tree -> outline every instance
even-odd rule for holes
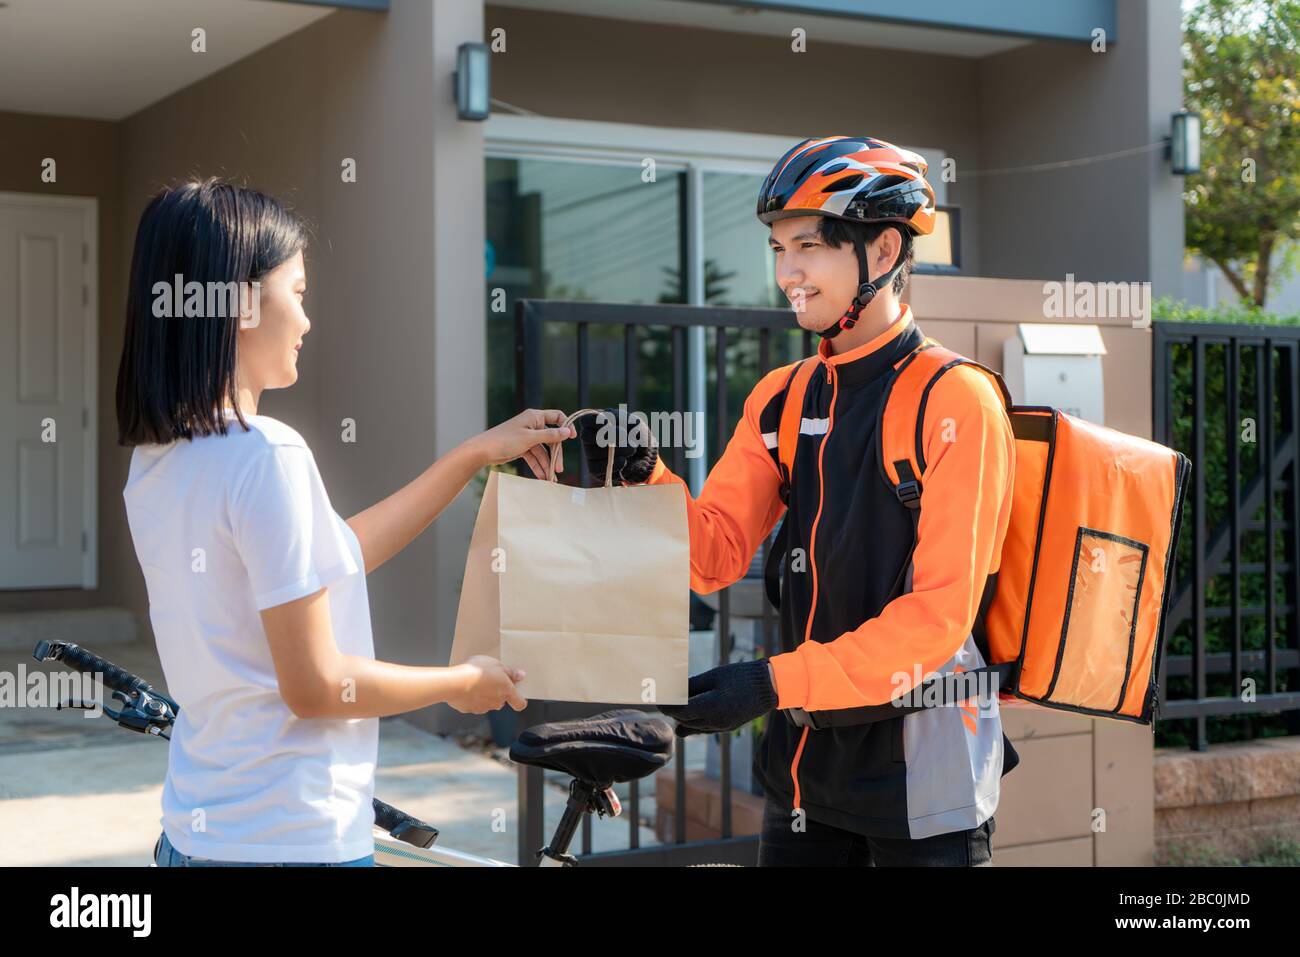
[[[1202,0],[1186,12],[1184,27],[1184,60],[1187,109],[1200,115],[1202,123],[1201,174],[1188,178],[1185,194],[1187,246],[1216,264],[1242,298],[1263,308],[1268,294],[1274,253],[1282,253],[1282,274],[1293,268],[1300,231],[1300,82],[1300,3],[1295,0]]]
[[[726,282],[737,274],[735,270],[723,271],[715,259],[706,258],[704,265],[705,301],[708,304],[725,304],[729,293]],[[686,293],[685,286],[681,279],[680,270],[670,267],[662,267],[662,271],[665,275],[665,289],[658,298],[659,303],[669,304],[685,302]]]

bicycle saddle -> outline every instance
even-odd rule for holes
[[[511,745],[509,755],[513,762],[564,772],[584,783],[603,789],[612,785],[642,778],[665,765],[672,755],[674,734],[668,723],[661,718],[630,709],[618,709],[587,718],[546,723],[525,729]]]

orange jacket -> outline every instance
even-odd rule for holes
[[[983,374],[961,365],[939,378],[926,404],[923,432],[926,465],[911,590],[888,602],[879,613],[825,640],[811,640],[815,616],[809,613],[797,648],[771,657],[779,709],[829,710],[882,704],[901,695],[956,654],[973,626],[987,577],[995,572],[1009,522],[1015,445],[1004,403]],[[737,581],[786,509],[780,499],[774,423],[761,421],[789,377],[789,365],[766,374],[749,395],[737,428],[697,499],[686,492],[691,546],[691,588],[708,594]],[[833,390],[824,441],[846,429],[861,433],[872,423],[835,418],[836,373],[888,346],[913,324],[909,307],[904,306],[896,322],[870,342],[835,356],[823,340],[815,359]],[[795,483],[819,481],[822,496],[853,495],[855,482],[880,482],[877,474],[826,475],[819,460],[817,470],[796,469]],[[668,468],[661,457],[648,482],[685,484]],[[809,548],[815,594],[819,541],[824,532],[817,531]],[[818,440],[816,423],[800,442]]]

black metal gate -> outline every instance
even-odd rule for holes
[[[669,366],[670,394],[663,397],[671,410],[684,410],[687,397],[687,337],[693,326],[713,331],[714,381],[709,405],[714,451],[723,448],[730,437],[728,349],[743,340],[755,348],[759,375],[778,365],[776,345],[788,345],[793,335],[800,357],[813,352],[811,333],[794,333],[790,310],[599,303],[521,299],[516,305],[516,397],[518,409],[542,407],[547,384],[544,372],[544,345],[547,327],[572,326],[576,365],[576,409],[591,406],[592,330],[597,327],[622,329],[622,401],[635,410],[643,378],[641,344],[652,329],[667,336],[666,354],[657,357]],[[580,849],[573,849],[584,864],[680,865],[702,863],[754,864],[757,857],[757,836],[733,836],[731,735],[720,735],[720,839],[687,841],[687,793],[684,748],[676,748],[672,842],[643,847],[639,839],[642,794],[638,782],[632,782],[625,805],[629,834],[627,849],[592,853],[590,817],[583,822]],[[545,781],[540,768],[520,767],[518,785],[519,830],[518,861],[522,866],[536,863],[535,853],[549,837],[543,810]],[[610,706],[566,705],[539,702],[530,704],[522,719],[529,723],[594,714]],[[719,592],[716,622],[719,664],[731,660],[731,589]],[[765,604],[761,630],[765,649],[779,650],[775,616]],[[684,450],[679,446],[670,450],[667,465],[684,478]],[[589,481],[585,461],[580,461],[580,482]],[[737,383],[746,393],[754,382]]]
[[[1276,712],[1271,733],[1300,733],[1300,541],[1297,518],[1300,514],[1300,430],[1300,328],[1274,325],[1232,325],[1185,322],[1153,325],[1154,439],[1181,451],[1193,461],[1192,488],[1187,502],[1166,627],[1167,650],[1160,674],[1162,723],[1187,720],[1187,741],[1196,750],[1206,750],[1213,736],[1220,740],[1256,736],[1261,716]],[[1230,729],[1231,715],[1243,718],[1248,728]]]

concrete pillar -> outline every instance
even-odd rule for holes
[[[312,224],[307,301],[312,327],[305,342],[297,385],[265,394],[259,411],[283,419],[304,434],[315,455],[336,511],[346,517],[384,498],[485,424],[484,297],[484,194],[481,126],[457,120],[451,88],[456,46],[482,38],[483,8],[479,0],[393,0],[387,12],[340,10],[136,114],[123,123],[123,276],[140,210],[158,186],[191,173],[232,176],[286,200]],[[428,531],[368,579],[377,657],[409,663],[445,664],[449,654],[459,583],[476,503],[471,489]],[[415,718],[427,726],[460,720],[441,705]],[[356,161],[355,183],[343,180],[343,162]],[[355,442],[343,441],[343,420],[355,422]]]

